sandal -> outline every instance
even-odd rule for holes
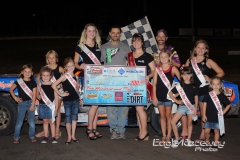
[[[97,140],[98,137],[97,137],[93,131],[94,130],[91,130],[87,128],[86,132],[87,136],[87,138],[89,138],[91,140]],[[92,135],[94,136],[89,136]]]
[[[18,140],[14,140],[13,143],[15,144],[19,144],[21,142]]]
[[[159,142],[165,143],[167,141],[167,137],[162,137],[161,141]]]
[[[34,138],[32,138],[31,141],[33,143],[37,142],[38,141]]]
[[[38,133],[34,136],[37,137],[44,137],[44,131],[42,131]]]
[[[65,143],[67,145],[71,144],[71,141],[68,142],[67,140]]]
[[[95,129],[92,130],[92,131],[95,135],[97,138],[102,138],[102,134],[101,134]]]
[[[171,138],[166,137],[166,141],[164,142],[168,143],[171,143]]]
[[[62,132],[60,130],[59,134],[57,134],[56,133],[55,138],[58,139],[61,137]]]
[[[79,139],[74,139],[76,140],[72,139],[73,142],[79,142]]]

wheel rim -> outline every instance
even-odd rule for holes
[[[10,119],[10,112],[9,111],[5,106],[1,105],[0,106],[0,130],[2,130],[6,128],[7,128],[8,124],[9,126],[10,121],[11,117]]]

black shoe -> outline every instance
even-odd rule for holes
[[[79,139],[74,139],[76,140],[72,139],[73,142],[79,142]]]
[[[40,142],[42,143],[47,143],[48,139],[48,137],[44,137],[43,141]]]
[[[97,136],[94,134],[93,130],[89,130],[88,127],[86,131],[87,137],[88,138],[91,140],[97,140]],[[90,134],[93,134],[93,136],[90,136]]]
[[[97,138],[102,138],[102,134],[101,134],[95,129],[92,130],[92,131],[95,135]]]
[[[136,139],[134,140],[138,141],[142,141],[150,139],[149,138],[149,133],[148,133],[142,138],[138,137],[140,136],[136,137]]]
[[[59,143],[57,142],[55,137],[52,138],[52,143]]]

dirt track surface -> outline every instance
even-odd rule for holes
[[[61,127],[62,137],[58,140],[58,144],[52,144],[50,140],[47,144],[41,144],[42,138],[37,138],[37,143],[31,143],[28,136],[28,124],[24,123],[21,134],[20,144],[13,144],[13,134],[6,136],[0,136],[0,159],[3,160],[40,160],[44,159],[51,160],[77,160],[81,159],[88,160],[123,160],[121,159],[130,160],[157,160],[161,159],[184,160],[192,159],[196,160],[209,159],[215,160],[216,159],[239,159],[240,154],[239,149],[240,138],[239,140],[240,130],[239,124],[240,122],[240,118],[226,118],[225,120],[226,134],[220,138],[221,145],[223,145],[223,148],[219,148],[214,151],[210,151],[208,146],[201,147],[201,151],[197,148],[195,146],[189,147],[181,145],[175,148],[165,148],[154,143],[154,136],[156,133],[149,124],[148,129],[150,136],[149,140],[138,142],[134,140],[139,131],[137,127],[126,128],[126,140],[111,140],[108,127],[98,127],[98,130],[103,134],[103,138],[92,141],[86,138],[85,127],[77,127],[76,133],[76,137],[79,138],[79,143],[72,142],[69,146],[65,145],[65,141],[67,140],[67,135],[65,127]],[[200,131],[200,119],[198,123],[193,125],[193,129],[192,140],[196,140],[198,138]],[[42,131],[42,125],[36,125],[36,132]],[[211,142],[213,139],[213,133],[211,133]],[[204,147],[206,151],[202,151]]]

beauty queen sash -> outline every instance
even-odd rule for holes
[[[168,89],[168,93],[170,92],[171,88],[173,88],[173,85],[171,85],[168,79],[164,73],[161,67],[156,67],[156,70],[159,76],[163,82],[164,84]],[[173,101],[168,94],[167,94],[167,99],[172,100]]]
[[[41,87],[42,86],[38,86],[38,89],[41,97],[45,104],[51,109],[52,113],[52,124],[55,120],[55,112],[54,114],[55,108],[55,102],[53,101],[52,103],[45,93]]]
[[[209,94],[211,98],[214,103],[215,106],[218,111],[218,119],[220,131],[220,135],[224,134],[225,132],[224,118],[223,115],[222,107],[218,98],[214,91],[210,91]]]
[[[198,66],[196,61],[196,57],[193,57],[191,60],[192,65],[193,69],[201,83],[200,87],[203,87],[210,84],[208,82],[207,83],[201,71]]]
[[[28,87],[25,83],[22,78],[18,78],[20,79],[17,79],[17,81],[20,86],[27,95],[32,99],[33,95],[33,93]]]
[[[85,52],[94,63],[94,64],[99,65],[101,65],[100,61],[99,61],[95,55],[84,45],[83,51]]]
[[[182,100],[186,106],[190,111],[194,113],[194,109],[196,109],[194,107],[189,100],[184,91],[179,82],[174,83],[176,84],[176,88],[179,94],[182,99]]]
[[[133,52],[130,52],[128,55],[128,66],[137,66],[135,62],[134,55],[133,57]],[[153,96],[152,98],[153,94],[152,96],[152,90],[153,86],[152,85],[148,80],[147,87],[148,92],[149,90],[150,96],[149,98],[152,100]]]
[[[76,87],[77,83],[69,73],[65,73],[66,78],[68,79],[70,83],[74,88],[76,91]]]

